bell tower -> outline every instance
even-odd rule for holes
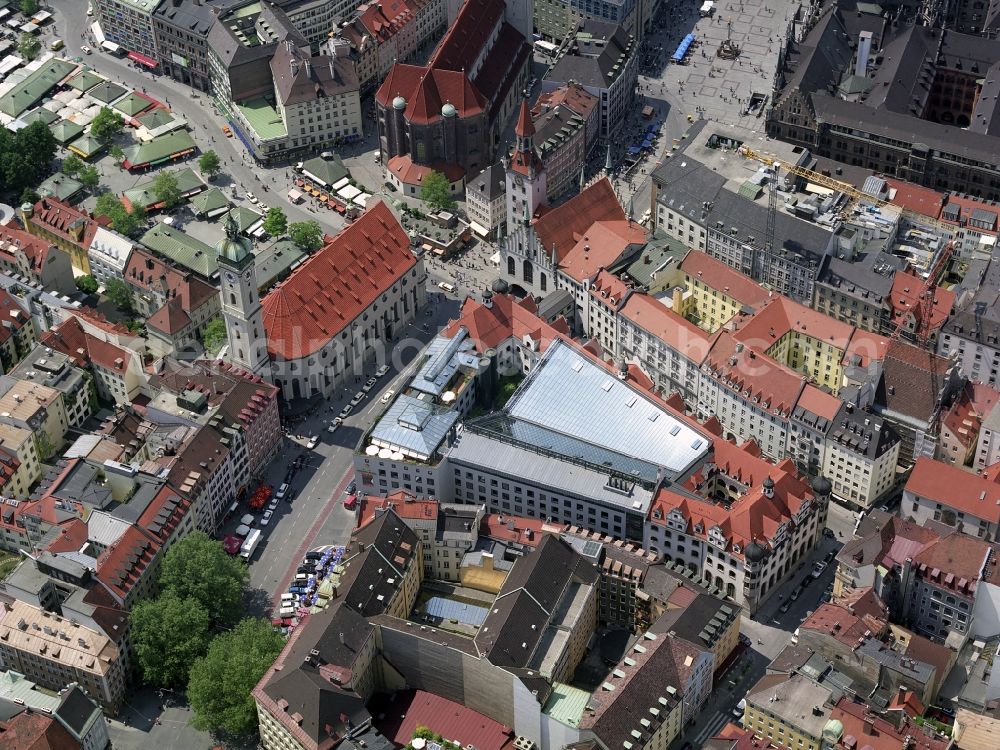
[[[229,347],[228,360],[234,365],[270,381],[270,365],[254,266],[254,258],[251,248],[251,241],[241,235],[233,217],[229,215],[225,226],[226,234],[216,247],[221,283],[221,310],[225,323]]]
[[[510,158],[505,162],[507,215],[508,235],[519,224],[527,223],[546,199],[547,187],[545,167],[534,146],[534,137],[535,131],[526,97],[522,101],[515,129],[516,142],[514,152]]]

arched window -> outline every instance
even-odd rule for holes
[[[543,292],[547,291],[547,279],[545,273],[540,273],[540,290]]]
[[[230,291],[230,304],[234,306],[237,304],[236,301],[236,297],[234,293]]]
[[[533,283],[533,266],[529,260],[525,259],[523,263],[523,278],[525,283],[529,284]]]
[[[512,256],[508,258],[508,276],[514,277],[516,273],[515,268],[515,261]]]

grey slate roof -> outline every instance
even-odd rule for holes
[[[342,586],[348,589],[344,597],[345,604],[365,617],[383,613],[387,610],[390,598],[395,594],[407,567],[417,553],[419,537],[390,509],[356,531],[344,563],[347,569],[342,580]]]
[[[614,81],[614,67],[631,52],[628,36],[619,25],[591,20],[585,20],[579,30],[594,40],[604,40],[605,44],[599,45],[594,41],[578,38],[572,46],[545,75],[545,79],[564,83],[574,81],[580,85],[603,89],[609,89]]]
[[[879,416],[853,408],[852,404],[844,403],[839,410],[827,435],[828,439],[836,442],[872,461],[888,451],[899,442],[899,437],[891,425]]]
[[[972,262],[961,287],[955,309],[942,328],[943,332],[995,348],[1000,347],[1000,265],[1000,258],[994,258],[989,261]]]
[[[906,267],[906,260],[884,252],[879,251],[866,253],[850,261],[831,256],[827,257],[819,274],[818,281],[834,288],[841,293],[876,306],[880,305],[890,293],[895,273]]]
[[[55,713],[60,720],[78,736],[80,736],[95,712],[101,714],[101,709],[78,687],[74,686],[65,691],[62,695],[62,701]]]
[[[500,163],[496,163],[483,170],[469,181],[466,190],[470,192],[476,192],[480,194],[488,201],[494,200],[505,194],[505,171]]]

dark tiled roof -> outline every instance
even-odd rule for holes
[[[366,617],[384,613],[388,608],[390,600],[397,591],[408,566],[414,561],[420,539],[394,511],[388,511],[355,532],[345,562],[347,568],[341,585],[348,588],[344,600],[348,606]]]
[[[100,713],[100,708],[78,687],[74,686],[64,692],[62,696],[62,701],[56,711],[57,716],[78,735],[81,735],[88,722],[95,712]]]

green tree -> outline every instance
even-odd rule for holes
[[[19,39],[17,47],[18,53],[25,59],[30,61],[35,59],[41,50],[41,43],[33,34],[27,33],[22,33]]]
[[[75,278],[75,283],[78,289],[87,294],[95,294],[98,290],[98,284],[92,275],[83,275]]]
[[[122,117],[108,107],[103,106],[90,124],[90,134],[100,142],[106,143],[112,140],[122,129],[124,123]]]
[[[213,355],[217,353],[227,341],[227,334],[224,321],[218,317],[213,319],[206,325],[203,335],[203,343],[207,351]]]
[[[200,157],[198,162],[200,171],[207,176],[210,180],[220,171],[221,167],[220,159],[214,150],[210,150],[203,153]]]
[[[172,546],[166,554],[160,576],[161,591],[172,593],[180,598],[192,598],[198,601],[208,612],[212,625],[230,626],[239,619],[246,586],[249,579],[246,567],[239,558],[232,557],[225,552],[221,543],[202,532],[193,532]]]
[[[451,192],[449,182],[444,174],[433,170],[424,178],[421,193],[422,200],[435,210],[454,210],[456,204]]]
[[[55,155],[57,146],[54,136],[45,123],[37,121],[15,133],[0,128],[0,192],[16,196],[27,188],[34,188],[41,177],[49,172],[51,163]]]
[[[119,145],[115,144],[109,149],[109,153],[117,165],[121,165],[125,159],[125,153],[123,149]]]
[[[88,164],[83,166],[79,171],[77,178],[88,190],[92,191],[100,184],[100,176],[96,167]]]
[[[125,282],[120,279],[114,278],[108,280],[105,289],[107,297],[120,309],[129,311],[133,309],[133,296],[132,291]]]
[[[38,0],[21,0],[20,4],[20,8],[23,14],[30,17],[39,11],[39,4]]]
[[[313,220],[309,220],[304,222],[296,222],[289,225],[288,230],[289,237],[302,249],[308,251],[316,250],[322,246],[323,236],[322,229],[317,221]]]
[[[51,440],[45,432],[38,432],[35,437],[36,449],[40,460],[44,462],[48,460],[53,455],[55,448],[53,445]]]
[[[288,229],[288,223],[286,215],[282,208],[278,207],[270,207],[267,212],[264,219],[263,226],[264,231],[269,235],[273,237],[278,237],[283,236]]]
[[[186,685],[191,665],[206,653],[210,640],[210,621],[208,613],[197,599],[191,598],[185,599],[166,591],[158,599],[141,601],[133,609],[130,616],[137,660],[146,681],[158,687],[178,688]]]
[[[26,203],[34,204],[41,198],[33,188],[27,187],[22,192],[20,199],[21,204]]]
[[[111,221],[112,228],[119,233],[129,236],[135,236],[145,227],[146,219],[146,211],[140,206],[134,206],[131,212],[127,211],[117,196],[111,193],[102,193],[97,199],[94,211],[94,216],[107,216]]]
[[[162,202],[165,209],[169,209],[174,207],[181,202],[182,196],[176,175],[172,172],[161,172],[154,179],[152,186],[152,192],[158,201]]]
[[[232,631],[219,635],[210,645],[207,654],[192,665],[186,694],[194,711],[193,726],[205,731],[222,730],[237,737],[254,736],[258,724],[257,713],[251,691],[280,653],[285,641],[266,620],[249,618],[240,621]]]
[[[62,171],[66,174],[72,176],[77,174],[84,165],[84,164],[81,158],[74,154],[70,154],[63,159],[62,164]]]

